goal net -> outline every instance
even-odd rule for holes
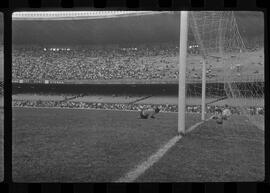
[[[193,102],[196,103],[196,97],[202,96],[202,82],[203,74],[205,74],[205,111],[208,115],[214,112],[215,108],[223,108],[227,104],[233,113],[245,117],[259,128],[264,128],[264,52],[263,47],[248,49],[246,45],[249,37],[243,37],[239,28],[235,13],[231,11],[191,11],[189,14],[188,26],[189,24],[187,56],[186,73],[187,84],[194,83],[187,86],[187,95],[186,99],[188,107],[186,108],[191,108]],[[205,70],[203,72],[203,66]]]

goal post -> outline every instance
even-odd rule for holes
[[[202,104],[201,120],[204,121],[205,121],[205,116],[206,112],[205,107],[206,109],[206,62],[203,58],[202,65],[202,102],[201,106]]]
[[[185,120],[186,96],[186,65],[187,49],[188,29],[188,11],[181,11],[180,14],[180,32],[179,59],[179,83],[178,87],[179,91],[178,96],[178,133],[180,134],[184,134],[185,132]]]

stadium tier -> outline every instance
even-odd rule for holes
[[[178,46],[179,38],[179,13],[175,12],[107,12],[18,12],[13,14],[13,52],[12,79],[14,83],[67,83],[96,84],[108,81],[120,84],[126,83],[137,84],[143,83],[158,84],[177,83],[178,76],[179,50]],[[235,16],[239,25],[239,29],[243,35],[248,52],[244,52],[241,56],[241,61],[230,64],[231,78],[238,82],[249,82],[255,80],[263,83],[264,58],[262,37],[257,35],[263,30],[262,26],[253,29],[253,24],[259,24],[260,13],[256,13],[236,12]],[[189,82],[198,82],[201,78],[201,52],[194,33],[189,33],[187,68],[188,68],[186,76]],[[222,69],[224,65],[218,57],[212,57],[207,72],[207,77],[210,82],[222,82],[225,78]],[[249,23],[245,22],[246,17],[250,17]],[[188,31],[192,32],[192,26]]]
[[[178,75],[178,47],[172,44],[153,46],[146,46],[140,43],[139,45],[116,47],[112,46],[105,48],[99,48],[83,46],[77,47],[22,47],[13,47],[13,53],[12,74],[13,82],[18,82],[25,83],[29,82],[38,83],[71,83],[92,84],[105,82],[110,79],[110,83],[149,83],[177,83]],[[264,77],[263,54],[263,50],[241,54],[245,65],[236,63],[232,64],[230,77],[236,81],[241,82],[248,82],[255,80],[263,82]],[[200,64],[200,55],[191,53],[188,57],[187,72],[186,77],[189,82],[200,82],[201,77]],[[224,75],[221,69],[225,67],[220,60],[212,59],[207,72],[207,77],[210,82],[224,82]],[[124,80],[123,82],[118,80]]]
[[[4,64],[3,50],[3,46],[0,41],[0,96],[4,95],[3,94],[3,90],[4,86],[3,88],[4,82],[4,67],[3,63]],[[0,31],[0,35],[1,37],[1,33]],[[0,24],[1,27],[1,22]],[[1,32],[1,28],[0,30]],[[1,21],[1,18],[0,20]]]
[[[87,12],[17,12],[13,14],[13,20],[12,27],[14,32],[12,35],[14,44],[31,45],[31,44],[44,45],[75,45],[90,44],[101,45],[115,43],[137,43],[170,42],[179,42],[179,27],[180,25],[179,12],[161,12],[155,11],[137,12],[133,11],[127,12],[110,12],[105,11],[93,12],[89,11]],[[248,12],[242,11],[240,12],[235,12],[235,16],[239,25],[239,29],[244,38],[248,39],[245,43],[253,48],[258,47],[263,44],[263,37],[261,37],[263,30],[262,13],[258,12]]]

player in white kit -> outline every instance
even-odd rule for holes
[[[224,120],[228,120],[231,115],[232,115],[231,110],[230,110],[228,105],[226,103],[225,107],[222,112],[222,119]]]

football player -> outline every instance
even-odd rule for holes
[[[228,118],[232,115],[231,110],[230,110],[228,105],[226,103],[225,107],[222,112],[222,119],[224,120],[228,120]]]
[[[148,119],[148,117],[153,118],[155,118],[155,115],[159,113],[160,111],[161,110],[157,107],[155,108],[142,109],[140,112],[140,118],[144,119]]]
[[[216,107],[215,112],[215,116],[214,114],[213,119],[215,119],[218,124],[222,124],[223,122],[222,114],[222,110],[221,109]]]

